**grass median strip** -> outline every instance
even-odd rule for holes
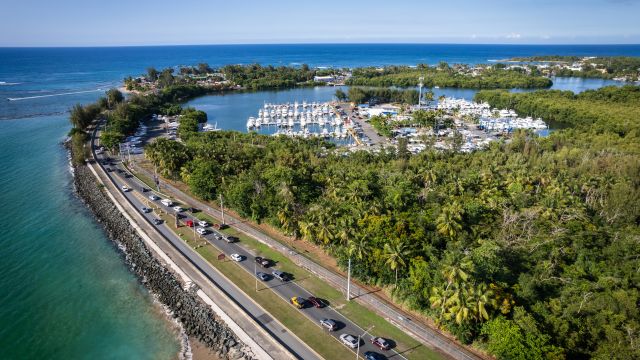
[[[325,300],[336,310],[362,328],[374,325],[373,335],[383,337],[392,340],[396,345],[393,349],[408,359],[443,359],[442,355],[428,347],[395,326],[371,310],[355,301],[346,301],[346,296],[315,275],[300,267],[287,257],[276,250],[248,236],[230,226],[220,232],[238,237],[242,245],[251,250],[255,255],[266,257],[274,261],[278,269],[294,274],[297,283],[315,296]],[[324,357],[332,359],[341,357],[327,356],[315,346],[335,347],[333,342],[327,342],[328,336],[318,327],[292,307],[282,303],[282,299],[271,291],[264,291],[254,292],[255,280],[252,275],[244,271],[232,271],[238,269],[237,265],[230,261],[221,262],[217,260],[218,250],[209,245],[205,246],[203,240],[193,244],[193,229],[183,227],[177,230],[182,233],[184,239],[215,267],[219,269],[226,276],[305,342]],[[220,219],[200,211],[193,214],[196,218],[212,223],[221,223]],[[315,336],[304,337],[299,335],[311,328],[315,328]],[[164,220],[175,230],[173,216],[165,215]],[[243,280],[237,276],[242,277],[246,276],[250,284],[238,285]],[[271,298],[265,299],[261,296],[252,296],[256,294],[261,295],[263,293],[271,294]],[[277,315],[282,312],[284,307],[287,314]],[[344,352],[349,352],[346,348],[340,346]],[[227,263],[232,264],[232,268],[227,268]],[[208,251],[216,252],[213,257]],[[317,337],[323,339],[318,342]]]
[[[369,309],[354,301],[346,301],[346,296],[313,274],[301,268],[286,256],[264,244],[230,227],[221,231],[228,235],[237,236],[245,247],[252,250],[255,255],[266,257],[276,262],[278,269],[294,274],[298,283],[315,296],[325,300],[335,309],[355,323],[364,329],[375,324],[373,335],[390,339],[396,343],[395,350],[408,359],[443,359],[439,353],[427,347]],[[197,218],[213,223],[220,221],[202,212],[194,214]]]
[[[265,283],[259,282],[257,292],[255,286],[255,278],[249,273],[239,268],[238,264],[228,259],[218,261],[219,250],[206,241],[194,236],[192,229],[187,227],[175,228],[173,215],[161,214],[158,216],[191,247],[195,249],[198,253],[243,291],[292,332],[324,358],[329,359],[342,359],[354,356],[352,352],[342,345],[337,343],[319,326],[308,319],[298,310],[289,305],[286,301],[269,289]]]

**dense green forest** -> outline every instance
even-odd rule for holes
[[[367,103],[371,104],[390,103],[413,104],[418,104],[419,92],[412,89],[408,90],[402,90],[383,88],[372,88],[350,87],[346,96],[341,100],[348,100],[356,104],[362,104]],[[336,97],[340,100],[342,91],[338,90],[336,93]]]
[[[348,85],[378,86],[385,87],[393,86],[408,87],[414,87],[418,85],[420,76],[425,78],[423,82],[426,87],[435,87],[433,86],[460,88],[490,89],[501,88],[546,88],[552,85],[551,79],[545,77],[529,75],[522,71],[505,69],[500,66],[486,67],[478,74],[474,75],[469,68],[451,67],[444,62],[435,67],[421,64],[416,67],[398,66],[388,66],[380,69],[372,67],[354,69],[351,78],[347,81]]]
[[[283,66],[276,67],[272,66],[262,66],[258,64],[245,66],[241,65],[228,65],[221,68],[221,72],[225,75],[226,79],[247,89],[256,90],[275,88],[289,88],[301,85],[306,85],[310,86],[317,85],[325,85],[322,83],[316,83],[312,80],[317,73],[315,69],[309,68],[307,64],[299,67]]]
[[[502,359],[631,359],[640,357],[640,228],[640,137],[640,88],[630,86],[589,91],[576,95],[567,92],[545,91],[517,94],[498,91],[480,92],[477,97],[499,107],[513,106],[519,113],[551,118],[570,127],[543,138],[528,132],[517,132],[510,141],[495,142],[485,151],[465,153],[427,151],[414,156],[393,152],[371,153],[362,151],[347,155],[322,141],[229,132],[199,133],[189,137],[185,143],[159,139],[145,149],[146,156],[158,166],[164,176],[184,181],[195,195],[210,200],[223,193],[226,203],[244,217],[278,226],[285,233],[322,246],[344,266],[348,258],[353,259],[355,277],[364,282],[388,287],[397,301],[429,316],[465,343],[473,343]]]
[[[620,56],[612,57],[601,57],[589,58],[584,61],[582,57],[574,56],[544,56],[524,57],[514,58],[509,60],[524,62],[547,62],[570,63],[578,62],[582,63],[583,70],[579,71],[558,67],[553,69],[556,76],[563,76],[582,77],[611,79],[617,77],[627,76],[634,80],[640,80],[640,57],[624,57]]]

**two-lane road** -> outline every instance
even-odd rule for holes
[[[308,303],[305,308],[300,310],[307,318],[317,326],[321,326],[320,319],[333,319],[338,325],[338,330],[328,333],[339,341],[340,334],[349,334],[355,337],[362,336],[359,349],[352,350],[362,356],[367,352],[376,353],[380,359],[400,359],[405,358],[393,349],[387,351],[383,351],[374,346],[371,341],[377,331],[373,327],[367,334],[364,329],[354,323],[330,306],[317,308]],[[148,207],[151,202],[154,207],[159,207],[169,214],[175,214],[173,207],[162,204],[160,199],[153,201],[148,198],[151,194],[161,197],[151,190],[142,193],[141,188],[149,188],[145,184],[129,174],[126,168],[118,161],[112,159],[107,167],[112,169],[111,175],[120,189],[124,184],[132,190],[124,193],[140,212],[143,207]],[[235,253],[243,256],[244,260],[237,263],[238,267],[253,276],[255,270],[270,274],[275,268],[263,268],[256,265],[254,261],[255,255],[246,249],[241,242],[229,243],[221,239],[224,235],[210,228],[206,228],[210,232],[202,237],[222,252],[228,256]],[[306,298],[313,295],[295,281],[296,274],[291,274],[295,277],[293,281],[281,282],[272,276],[268,281],[259,281],[261,287],[269,289],[283,299],[282,306],[294,306],[289,304],[291,298],[295,296]],[[155,227],[183,253],[193,250],[163,223]],[[242,304],[243,308],[248,309],[256,320],[260,321],[266,326],[273,323],[271,316],[247,304]],[[235,299],[242,298],[245,294],[240,294],[233,285],[224,286],[217,280],[225,292]],[[212,266],[199,256],[192,260],[203,270]],[[180,221],[192,220],[196,226],[199,220],[186,211],[182,213],[185,217]],[[152,211],[151,213],[142,214],[150,221],[157,217]],[[317,358],[317,355],[306,354],[303,358],[308,359]],[[99,161],[103,161],[103,157],[99,157]],[[270,333],[275,334],[272,329]],[[139,193],[140,197],[134,194]]]

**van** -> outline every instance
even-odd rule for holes
[[[173,202],[169,199],[165,199],[161,200],[161,203],[166,206],[169,207],[173,205]]]

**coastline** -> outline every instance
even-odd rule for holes
[[[214,314],[210,307],[202,302],[196,294],[197,289],[180,282],[179,276],[157,259],[144,243],[133,228],[105,193],[106,191],[92,173],[86,164],[74,165],[72,161],[70,166],[73,178],[76,195],[83,201],[103,228],[107,236],[121,252],[124,260],[129,269],[147,289],[151,293],[158,308],[169,324],[181,345],[180,353],[176,354],[179,359],[213,360],[232,359],[253,359],[251,352],[228,327],[225,323]]]

